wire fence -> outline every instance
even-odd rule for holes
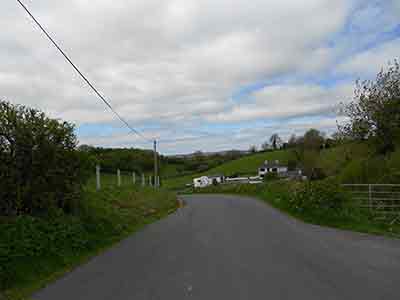
[[[124,186],[143,186],[141,187],[149,186],[157,188],[161,186],[160,177],[143,173],[138,173],[133,171],[129,171],[123,170],[118,169],[114,171],[109,169],[103,170],[100,165],[96,165],[95,175],[95,185],[97,190],[101,190],[103,188],[107,186],[115,186],[119,187]]]

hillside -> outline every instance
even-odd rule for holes
[[[317,158],[316,166],[323,170],[324,174],[328,177],[334,176],[343,183],[398,183],[400,176],[396,170],[400,170],[400,152],[398,151],[386,156],[379,156],[373,155],[373,149],[366,143],[360,143],[354,142],[322,150]],[[194,178],[206,175],[222,174],[226,176],[230,176],[235,174],[242,175],[256,175],[258,167],[266,160],[279,160],[286,163],[291,159],[295,159],[293,151],[289,149],[270,152],[257,153],[224,163],[207,171],[169,179],[164,179],[164,186],[170,189],[176,190],[184,187],[186,183],[191,183]]]
[[[222,174],[226,176],[230,176],[236,174],[245,175],[249,175],[256,176],[258,168],[265,160],[278,160],[285,163],[289,160],[293,158],[293,154],[287,150],[277,150],[279,151],[257,153],[224,163],[216,167],[204,172],[189,175],[175,178],[167,179],[163,182],[164,186],[170,189],[178,189],[184,187],[186,183],[191,183],[194,178],[199,177],[205,175]]]

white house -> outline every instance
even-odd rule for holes
[[[272,173],[274,173],[279,176],[279,175],[283,175],[287,173],[288,172],[288,168],[287,166],[280,163],[279,160],[271,161],[266,160],[264,163],[258,170],[259,177],[264,178],[265,175]]]

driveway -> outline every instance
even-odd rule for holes
[[[348,299],[355,300],[400,299],[400,240],[396,240],[320,227],[299,222],[257,200],[245,197],[217,195],[197,195],[181,197],[187,202],[187,206],[167,218],[148,226],[105,253],[97,257],[36,294],[32,299],[45,300],[136,300],[165,299],[178,300],[183,299],[226,300],[241,299],[298,299],[311,300]]]

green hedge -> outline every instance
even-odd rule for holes
[[[13,104],[0,100],[0,215],[12,216],[27,214],[31,215],[46,214],[55,210],[60,209],[68,213],[72,212],[76,209],[81,193],[81,186],[87,177],[88,159],[87,155],[76,150],[77,141],[74,131],[74,126],[66,122],[48,118],[43,112],[23,106]]]

